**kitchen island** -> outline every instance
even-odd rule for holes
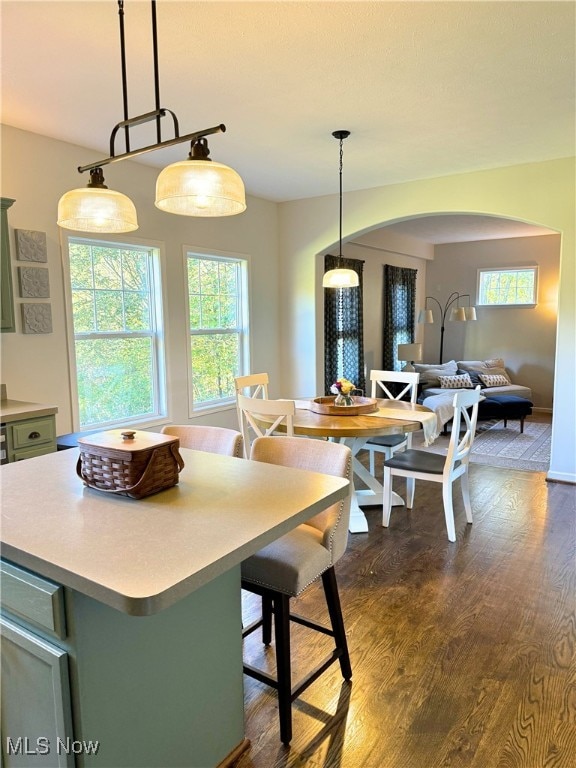
[[[247,744],[244,737],[240,573],[242,560],[349,492],[348,481],[315,473],[182,449],[185,466],[177,486],[138,501],[85,488],[74,472],[78,451],[64,451],[1,467],[2,490],[3,630],[2,753],[4,766],[96,766],[100,768],[170,768],[210,768],[227,765]],[[90,742],[99,744],[96,754],[90,752]]]

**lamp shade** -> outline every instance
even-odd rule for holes
[[[422,343],[411,343],[409,344],[399,344],[397,347],[397,359],[400,361],[408,361],[413,362],[422,360]]]
[[[465,312],[465,316],[467,321],[475,321],[477,320],[476,309],[474,306],[464,307]]]
[[[467,319],[465,309],[464,307],[456,307],[451,310],[449,321],[466,321]]]
[[[57,224],[66,229],[86,232],[109,233],[116,233],[129,232],[138,229],[138,224],[135,206],[128,197],[118,192],[106,188],[90,187],[85,187],[68,191],[61,198],[58,204],[58,213]]]
[[[422,309],[419,313],[418,319],[418,323],[430,324],[434,324],[433,313],[431,309]]]
[[[159,175],[156,184],[156,197],[155,204],[159,209],[173,214],[202,217],[211,217],[235,215],[243,212],[246,208],[244,183],[238,173],[226,165],[209,160],[199,160],[191,159],[174,163],[163,169]]]
[[[349,288],[359,286],[359,279],[358,274],[355,270],[342,268],[326,271],[323,277],[323,282],[322,284],[324,288]]]

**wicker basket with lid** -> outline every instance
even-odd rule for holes
[[[78,440],[80,453],[77,465],[77,474],[87,486],[105,492],[128,496],[132,498],[139,499],[178,484],[179,473],[184,466],[179,450],[179,438],[171,436],[142,431],[116,429],[87,436]]]

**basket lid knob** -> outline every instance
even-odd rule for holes
[[[123,440],[130,440],[134,439],[135,433],[135,431],[127,430],[126,431],[122,431],[121,433]]]

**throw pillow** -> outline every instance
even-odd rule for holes
[[[503,359],[499,358],[495,358],[493,359],[488,359],[484,361],[484,365],[488,368],[505,368],[505,364]]]
[[[503,375],[495,374],[480,374],[480,378],[481,380],[487,388],[493,387],[506,386],[511,383],[507,376]]]
[[[439,376],[440,387],[444,389],[469,388],[473,388],[473,384],[470,376],[466,373],[463,374],[450,376]]]
[[[443,364],[422,364],[414,363],[414,370],[420,374],[419,383],[428,387],[436,387],[440,386],[439,381],[439,376],[456,375],[458,369],[455,361],[453,360]]]
[[[481,383],[479,372],[475,370],[470,370],[466,371],[459,368],[457,372],[458,375],[462,375],[464,374],[468,375],[471,381],[473,386],[477,386],[478,385],[483,386],[482,381]]]

